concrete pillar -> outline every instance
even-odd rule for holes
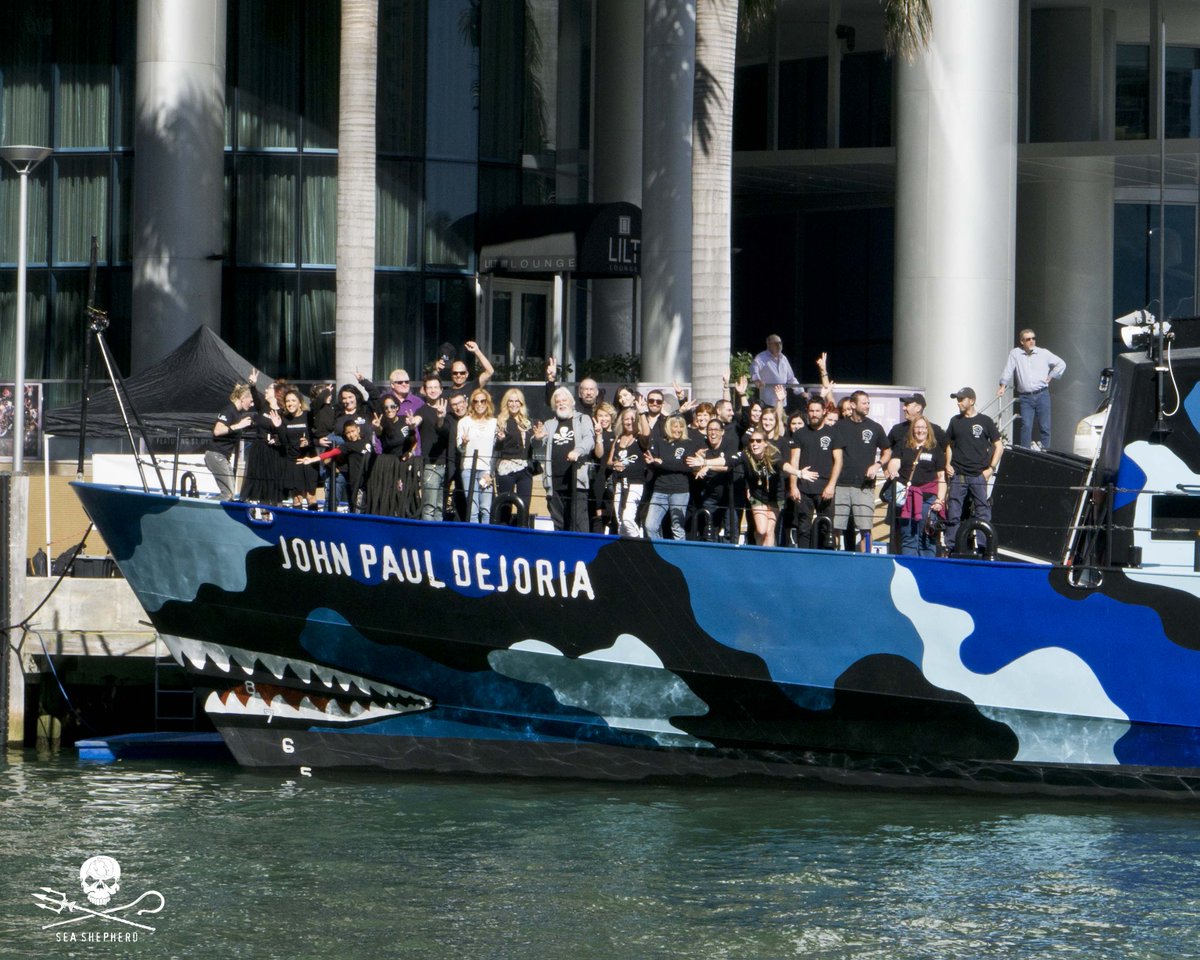
[[[592,159],[592,198],[595,203],[629,202],[642,207],[643,42],[644,0],[608,0],[595,6]],[[634,351],[632,280],[595,280],[593,284],[591,346],[593,356]]]
[[[1013,334],[1016,210],[1016,152],[1018,76],[1018,0],[932,0],[934,31],[930,47],[911,64],[897,64],[897,156],[894,380],[926,387],[931,418],[943,423],[958,410],[948,394],[965,384],[976,388],[982,408],[993,393]]]
[[[1016,328],[1032,327],[1038,334],[1038,344],[1060,355],[1067,363],[1067,374],[1052,386],[1053,414],[1052,446],[1070,451],[1077,421],[1094,411],[1099,398],[1096,388],[1100,370],[1111,363],[1114,188],[1110,177],[1098,177],[1093,162],[1060,158],[1041,172],[1037,181],[1022,183],[1018,199],[1017,238]],[[1106,85],[1112,81],[1115,58],[1114,13],[1095,8],[1032,10],[1030,87],[1037,92],[1030,104],[1030,141],[1039,142],[1087,141],[1112,136],[1113,104]]]
[[[158,361],[181,343],[201,324],[220,331],[224,193],[224,107],[226,11],[225,0],[138,0],[134,145],[136,160],[132,217],[133,280],[133,364],[135,372]]]
[[[31,612],[32,606],[26,602],[26,559],[28,534],[29,475],[24,473],[0,475],[0,491],[0,537],[4,543],[5,555],[0,561],[0,577],[4,582],[0,592],[0,614],[5,625],[18,623]],[[0,651],[3,662],[0,666],[0,745],[21,746],[24,736],[24,714],[25,710],[22,632],[18,629],[0,638],[7,641]]]
[[[642,269],[644,306],[642,348],[643,380],[661,383],[691,380],[691,264],[692,215],[691,188],[692,116],[695,45],[695,10],[687,0],[646,0],[645,15],[644,115],[643,136],[643,230]]]
[[[1072,450],[1074,429],[1079,419],[1093,412],[1098,402],[1097,383],[1100,370],[1112,363],[1112,321],[1114,197],[1112,181],[1096,179],[1094,165],[1086,160],[1057,159],[1052,173],[1021,187],[1018,210],[1016,327],[1031,327],[1038,333],[1038,343],[1064,358],[1068,372],[1051,387],[1053,417],[1052,446],[1059,450]]]

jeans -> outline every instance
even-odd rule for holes
[[[950,479],[947,507],[947,521],[945,531],[945,540],[948,548],[953,552],[958,548],[956,543],[958,530],[963,517],[965,501],[970,497],[972,518],[991,522],[991,511],[987,496],[987,481],[980,475],[965,477],[957,473]],[[983,536],[976,534],[977,546],[983,546]]]
[[[641,528],[637,521],[637,517],[643,492],[643,484],[618,482],[614,494],[615,501],[614,508],[619,518],[619,534],[628,537],[640,537],[642,533]]]
[[[645,528],[648,536],[653,539],[662,539],[662,522],[665,516],[669,516],[672,539],[685,540],[684,520],[689,502],[688,492],[674,493],[655,492],[651,496],[646,516]]]
[[[925,530],[925,523],[929,516],[934,498],[931,494],[923,498],[920,517],[898,518],[898,522],[901,536],[901,555],[936,556],[936,542],[927,537]]]
[[[426,462],[423,470],[421,494],[421,519],[441,521],[444,517],[445,493],[444,489],[446,466],[442,464]]]
[[[489,474],[479,471],[475,477],[474,489],[472,490],[466,518],[468,522],[490,523],[494,481],[493,477]]]
[[[234,486],[234,476],[233,469],[228,459],[223,455],[214,451],[207,451],[205,455],[205,463],[217,484],[222,500],[233,500],[235,495]]]
[[[1020,436],[1020,446],[1030,447],[1035,416],[1038,422],[1039,431],[1038,438],[1044,449],[1050,445],[1051,419],[1051,404],[1049,387],[1030,393],[1019,393],[1017,399],[1021,419]]]

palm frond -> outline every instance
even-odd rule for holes
[[[933,27],[933,21],[930,0],[881,0],[884,6],[885,26],[885,52],[889,58],[899,56],[907,62],[912,63],[920,52],[928,47]]]

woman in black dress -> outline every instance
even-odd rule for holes
[[[283,498],[284,466],[284,442],[280,432],[281,416],[279,412],[279,397],[273,383],[267,390],[265,396],[256,388],[260,373],[255,369],[249,373],[249,386],[254,402],[253,415],[255,437],[247,452],[245,474],[241,490],[242,500],[266,504],[279,504]]]
[[[318,473],[315,465],[298,463],[299,459],[311,455],[315,449],[309,412],[305,408],[302,396],[297,388],[288,388],[284,395],[280,429],[282,434],[285,454],[283,476],[283,492],[285,498],[290,498],[295,507],[317,510],[316,492]]]
[[[499,495],[514,495],[521,500],[528,515],[531,508],[533,448],[533,425],[523,392],[515,387],[505,392],[501,400],[496,427],[497,434],[494,455],[496,459],[496,490]],[[497,510],[499,522],[504,523],[510,510],[502,503]]]
[[[374,458],[367,480],[367,511],[373,514],[398,517],[415,515],[416,489],[412,488],[405,464],[415,445],[415,434],[407,422],[399,417],[399,404],[393,393],[382,393],[379,402],[380,409],[372,418],[372,424],[381,447],[382,452]]]

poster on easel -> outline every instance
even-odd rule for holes
[[[39,455],[42,421],[42,384],[26,382],[24,389],[25,432],[23,453],[26,458],[35,457]],[[13,458],[15,437],[17,430],[16,386],[13,382],[0,382],[0,462],[10,462]]]

